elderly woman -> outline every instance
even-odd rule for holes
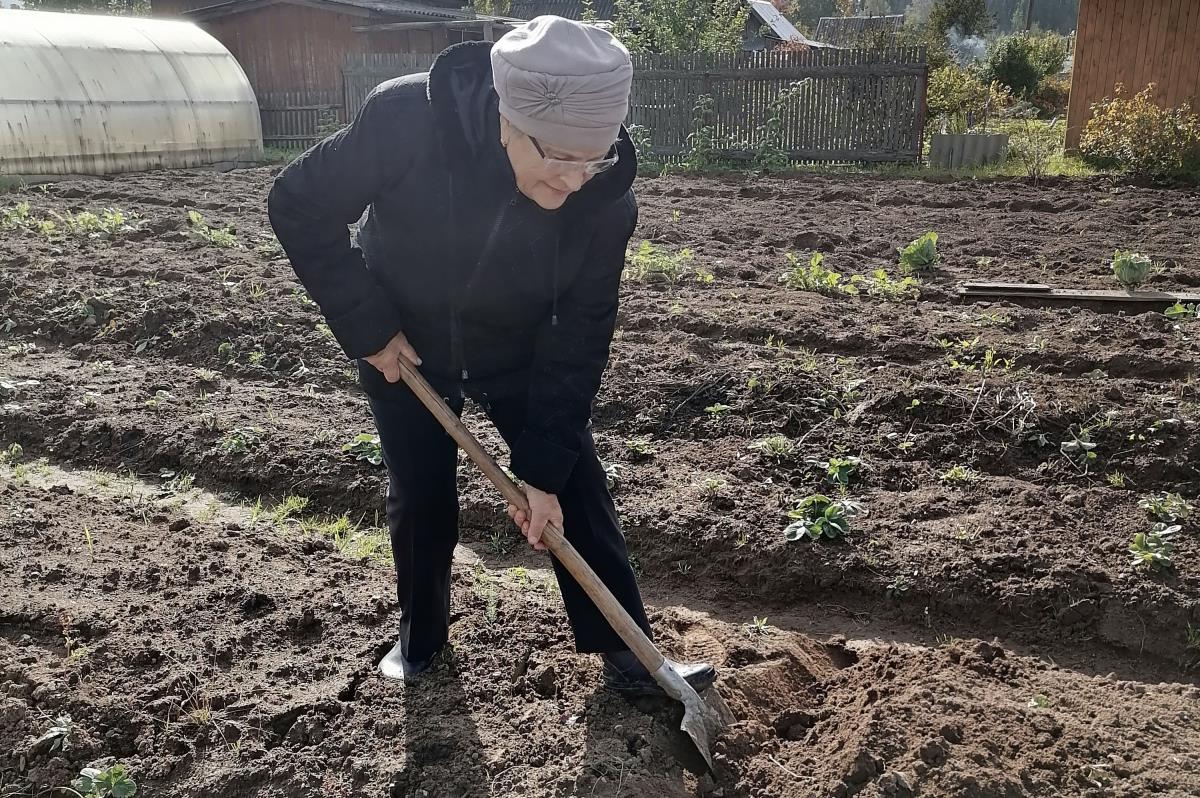
[[[511,448],[511,469],[525,485],[530,511],[508,511],[534,549],[552,518],[641,627],[651,632],[590,430],[590,417],[614,330],[625,251],[638,217],[632,188],[637,159],[623,127],[633,72],[627,49],[599,28],[548,15],[528,22],[493,44],[469,41],[439,55],[429,73],[396,78],[375,88],[350,126],[312,148],[280,174],[269,196],[270,220],[301,281],[318,304],[344,353],[354,359],[376,423],[389,476],[387,508],[401,614],[399,641],[379,665],[384,676],[408,681],[428,668],[448,637],[452,553],[458,540],[457,449],[438,423],[399,379],[399,358],[415,364],[458,413],[467,396],[490,418]],[[606,685],[626,695],[657,694],[660,690],[569,574],[555,561],[555,570],[579,652],[600,653]],[[716,674],[708,664],[675,665],[698,690],[710,685]],[[354,247],[346,227],[368,212]]]

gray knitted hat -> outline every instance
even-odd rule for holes
[[[628,50],[610,33],[594,26],[555,16],[539,16],[507,33],[495,43],[491,51],[494,85],[499,98],[499,109],[520,131],[567,151],[603,151],[615,142],[628,111],[633,68]]]

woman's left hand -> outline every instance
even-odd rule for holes
[[[545,551],[548,547],[540,540],[548,522],[553,521],[561,530],[563,523],[562,510],[556,495],[544,492],[526,484],[524,489],[530,508],[528,514],[513,505],[508,505],[508,514],[522,531],[530,545],[536,550]]]

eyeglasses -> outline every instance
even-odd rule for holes
[[[533,136],[525,134],[543,161],[546,168],[552,172],[569,174],[581,170],[588,175],[595,175],[606,171],[614,166],[618,162],[619,158],[616,142],[611,146],[605,157],[597,160],[578,161],[561,159],[548,157],[539,143]]]

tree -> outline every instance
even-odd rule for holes
[[[985,0],[936,0],[931,10],[928,23],[931,28],[944,34],[955,28],[961,36],[981,36],[991,31],[994,27],[994,22],[988,11]]]
[[[748,12],[739,0],[616,0],[614,11],[614,32],[632,52],[677,53],[716,52],[736,52],[741,48]]]
[[[115,15],[150,15],[150,0],[23,0],[22,5],[27,10],[71,12],[101,13]]]

